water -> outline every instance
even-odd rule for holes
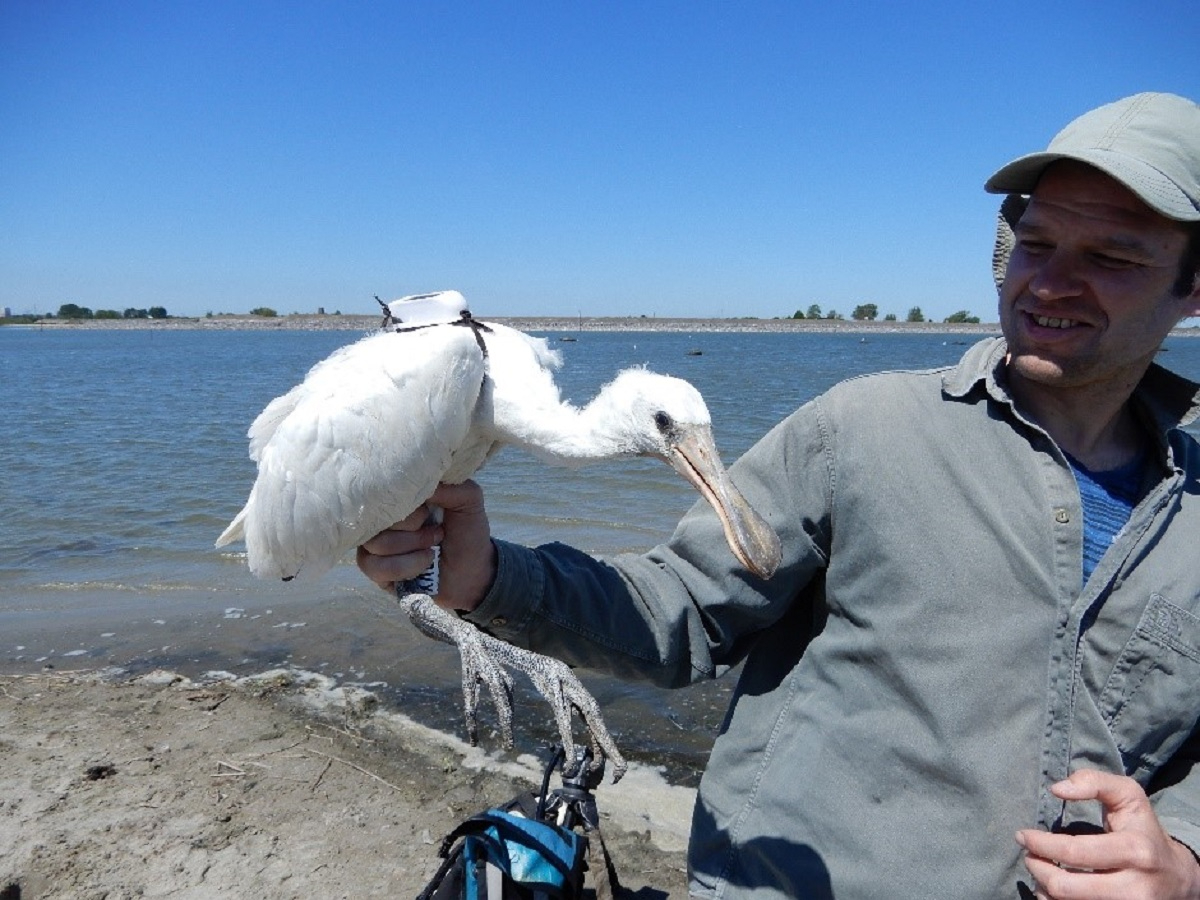
[[[249,576],[240,553],[213,550],[212,541],[242,505],[254,478],[253,464],[246,458],[245,428],[267,402],[296,383],[313,363],[357,336],[349,332],[107,331],[0,328],[0,382],[5,400],[0,448],[0,672],[116,665],[136,671],[162,665],[191,675],[218,668],[243,674],[289,663],[377,686],[388,702],[433,726],[461,733],[457,654],[418,635],[384,594],[366,583],[349,561],[316,584],[263,583]],[[572,343],[546,335],[566,359],[559,381],[567,397],[582,404],[622,367],[639,364],[693,381],[709,401],[721,454],[731,462],[786,413],[837,381],[866,371],[951,365],[973,339],[931,334],[854,335],[713,333],[583,333]],[[496,534],[528,544],[560,539],[599,554],[644,549],[666,538],[696,495],[662,463],[632,460],[571,473],[549,469],[509,449],[481,473]],[[724,710],[731,679],[671,693],[586,675],[624,749],[633,757],[665,762],[685,782],[701,769]],[[1181,373],[1200,381],[1200,339],[1171,338],[1161,360]],[[518,714],[518,748],[551,736],[540,703],[526,696]]]

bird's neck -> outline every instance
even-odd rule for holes
[[[563,403],[517,414],[507,416],[507,442],[515,444],[552,463],[572,466],[628,454],[634,451],[622,437],[619,428],[619,421],[602,394],[582,409]]]

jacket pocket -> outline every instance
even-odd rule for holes
[[[1133,634],[1120,655],[1099,699],[1100,709],[1121,754],[1126,773],[1145,783],[1174,753],[1195,727],[1200,715],[1200,618],[1170,602],[1160,594],[1153,594]]]

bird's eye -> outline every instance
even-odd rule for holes
[[[659,411],[654,414],[654,421],[657,428],[663,433],[665,433],[673,429],[674,425],[672,418],[665,412]]]

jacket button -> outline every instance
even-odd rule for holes
[[[501,616],[497,616],[492,619],[490,624],[495,627],[502,627],[506,625],[507,621],[506,617]]]
[[[1062,524],[1067,524],[1070,520],[1070,513],[1065,508],[1060,508],[1055,511],[1054,517],[1056,522]]]

